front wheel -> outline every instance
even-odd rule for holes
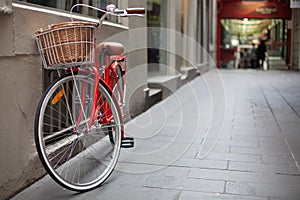
[[[49,175],[59,184],[68,189],[76,191],[87,191],[99,186],[109,177],[116,165],[120,152],[122,129],[123,129],[121,112],[115,98],[103,83],[99,83],[99,95],[97,99],[97,112],[95,120],[90,124],[90,118],[96,115],[91,115],[92,105],[94,97],[93,90],[94,79],[89,76],[83,75],[66,75],[55,82],[46,90],[39,104],[36,115],[35,122],[35,140],[38,153],[42,163]],[[109,142],[113,135],[114,143]]]

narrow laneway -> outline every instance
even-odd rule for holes
[[[299,172],[300,156],[300,73],[287,71],[229,70],[220,70],[220,74],[224,83],[225,99],[225,113],[220,112],[218,117],[212,114],[216,109],[212,99],[214,91],[208,91],[210,80],[210,73],[204,74],[181,88],[173,95],[130,122],[126,123],[126,131],[137,139],[135,149],[129,150],[123,149],[121,158],[116,171],[108,181],[100,188],[83,194],[77,194],[63,189],[54,183],[49,177],[45,177],[29,188],[17,195],[13,200],[34,199],[70,199],[74,200],[105,199],[113,200],[126,199],[178,199],[182,200],[201,199],[231,199],[282,200],[299,199],[300,171]],[[219,120],[217,124],[221,124],[220,134],[214,135],[210,134],[214,120]]]

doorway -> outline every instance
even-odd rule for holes
[[[262,37],[267,39],[267,47],[270,58],[269,66],[274,69],[289,69],[290,57],[290,46],[291,30],[289,25],[291,21],[291,14],[290,1],[264,0],[266,1],[248,0],[218,0],[218,48],[218,56],[217,63],[219,67],[228,68],[234,68],[243,67],[238,58],[242,56],[238,52],[239,48],[243,50],[249,48],[249,46],[244,47],[239,45],[252,45],[252,43],[257,43]]]
[[[242,19],[221,19],[221,68],[241,68],[245,69],[252,68],[257,68],[259,64],[257,60],[257,55],[255,52],[261,40],[264,40],[267,48],[268,62],[270,69],[288,69],[288,38],[287,19],[253,19],[244,18]]]

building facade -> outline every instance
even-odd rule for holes
[[[291,56],[291,68],[295,70],[300,70],[300,21],[299,23],[300,15],[300,8],[292,8],[292,22],[290,25],[292,28],[292,37]]]
[[[217,16],[217,0],[148,0],[148,10],[147,14],[148,36],[148,84],[150,88],[155,88],[162,89],[163,97],[167,96],[169,91],[176,90],[183,83],[187,81],[184,79],[190,79],[198,73],[205,72],[210,66],[216,66],[217,40],[217,28],[216,24]]]

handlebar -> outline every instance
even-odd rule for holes
[[[125,9],[128,14],[139,15],[143,15],[144,17],[145,12],[145,8],[127,8]]]
[[[105,14],[99,19],[99,25],[101,25],[107,15],[111,15],[121,17],[132,17],[130,16],[144,17],[145,12],[145,8],[132,8],[120,9],[116,8],[116,6],[112,4],[107,5],[106,10],[101,9],[96,7],[85,4],[75,4],[70,10],[70,15],[72,22],[73,20],[72,14],[74,8],[80,6],[87,7],[101,12]]]

